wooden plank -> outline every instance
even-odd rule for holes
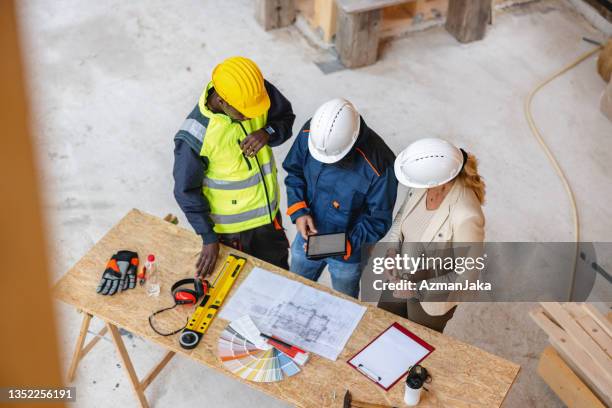
[[[379,10],[383,8],[397,5],[410,2],[406,0],[337,0],[338,7],[342,9],[346,13],[359,13],[368,12],[374,10]]]
[[[255,0],[255,20],[267,31],[284,27],[291,25],[295,21],[296,13],[295,0]]]
[[[349,68],[355,68],[372,64],[376,62],[378,55],[379,31],[381,16],[381,11],[377,10],[361,13],[357,13],[353,14],[338,10],[337,31],[335,43],[338,54],[343,65]]]
[[[574,339],[586,353],[590,355],[595,363],[605,372],[607,377],[612,381],[612,360],[607,355],[599,346],[569,314],[558,302],[541,302],[540,304],[549,315],[564,329],[568,336]]]
[[[170,350],[162,359],[145,377],[140,383],[140,389],[145,390],[151,383],[174,356],[176,353]]]
[[[314,0],[314,22],[315,26],[321,29],[323,40],[327,42],[331,41],[336,32],[337,8],[335,0]]]
[[[589,315],[585,311],[578,303],[566,303],[562,306],[570,312],[576,321],[591,337],[609,357],[612,357],[612,337],[608,336],[604,329]]]
[[[112,324],[107,322],[106,324],[108,328],[115,346],[131,384],[142,408],[148,408],[149,406],[137,375],[117,327]]]
[[[448,0],[417,0],[412,2],[384,9],[383,12],[379,37],[380,39],[399,36],[417,30],[419,26],[424,27],[422,24],[434,20],[444,21],[448,4]]]
[[[607,335],[602,327],[598,325],[596,321],[590,316],[585,316],[577,320],[577,321],[583,328],[600,347],[607,355],[610,358],[612,358],[612,337]]]
[[[491,5],[491,0],[449,0],[446,24],[445,26],[448,32],[452,34],[460,43],[467,43],[483,39],[486,32],[486,28],[490,19]]]
[[[612,337],[612,323],[608,320],[591,304],[583,303],[582,306],[586,313],[592,317],[604,330],[608,336]]]
[[[218,338],[229,322],[220,318],[214,320],[198,347],[188,351],[179,346],[177,335],[165,337],[157,335],[149,326],[148,316],[162,305],[171,305],[173,301],[169,288],[175,281],[193,276],[193,255],[201,249],[201,238],[191,231],[134,209],[116,225],[73,267],[55,284],[54,295],[60,300],[81,309],[164,348],[191,359],[248,386],[294,406],[311,408],[338,407],[348,386],[355,399],[395,406],[402,406],[404,387],[399,383],[386,392],[348,365],[346,361],[392,323],[397,322],[433,346],[436,350],[424,361],[434,380],[431,384],[432,393],[424,393],[419,407],[487,408],[500,406],[520,369],[518,365],[473,346],[436,332],[405,319],[337,292],[332,289],[221,245],[217,270],[221,268],[226,256],[231,252],[244,256],[249,260],[232,290],[235,291],[255,267],[260,267],[286,278],[366,307],[366,312],[336,361],[328,360],[313,354],[299,374],[277,383],[256,383],[239,378],[226,370],[218,357]],[[118,248],[129,248],[141,254],[154,253],[159,263],[161,290],[159,297],[149,297],[144,287],[138,287],[111,297],[98,295],[95,290],[105,263]],[[161,328],[175,328],[183,325],[194,308],[178,307],[156,320]]]
[[[612,403],[612,381],[609,380],[606,374],[578,344],[560,327],[553,322],[544,312],[543,308],[538,308],[529,312],[531,317],[548,335],[550,342],[561,355],[568,365],[590,386],[592,390],[596,392],[603,401],[608,404]]]
[[[547,346],[541,354],[537,370],[538,373],[542,378],[555,393],[565,404],[569,408],[581,408],[585,407],[598,408],[605,408],[604,404],[595,395],[573,371],[568,366],[559,355],[552,346]]]
[[[14,389],[37,388],[52,389],[64,386],[59,353],[59,315],[54,308],[49,287],[55,278],[50,264],[56,255],[50,251],[57,237],[48,227],[44,169],[40,164],[40,142],[34,124],[45,119],[43,112],[36,108],[37,101],[31,91],[37,80],[29,75],[38,65],[37,59],[30,58],[31,47],[22,10],[23,2],[16,0],[2,0],[0,6],[0,122],[4,136],[0,138],[0,252],[3,268],[0,278],[0,325],[2,329],[0,339],[1,384],[4,388],[2,406],[50,408],[74,407],[73,401],[63,401],[59,399],[8,399],[9,387]]]

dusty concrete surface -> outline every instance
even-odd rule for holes
[[[294,27],[266,33],[255,24],[249,0],[205,1],[57,1],[29,0],[20,2],[21,29],[25,35],[24,53],[29,63],[31,100],[36,118],[37,145],[50,227],[54,275],[57,279],[132,206],[158,215],[180,212],[172,195],[173,134],[194,104],[214,65],[226,56],[241,54],[257,60],[266,76],[293,102],[297,116],[296,131],[322,101],[339,95],[353,100],[369,124],[398,152],[415,138],[441,136],[473,151],[481,159],[481,170],[487,181],[487,239],[494,241],[564,241],[573,239],[569,205],[561,185],[526,126],[521,102],[535,84],[591,47],[580,39],[585,36],[600,40],[604,37],[563,1],[546,1],[500,13],[483,42],[460,45],[440,27],[389,42],[376,66],[324,75],[313,62],[329,58],[327,53],[311,46]],[[593,57],[545,89],[534,101],[534,116],[575,189],[580,210],[583,240],[612,241],[612,192],[609,181],[612,159],[612,124],[599,113],[598,103],[604,84],[596,73]],[[553,407],[562,405],[535,373],[536,358],[548,340],[526,315],[532,304],[474,304],[461,306],[448,327],[449,334],[521,364],[522,370],[504,405],[510,407]],[[193,406],[205,400],[208,406],[285,406],[279,402],[179,356],[146,391],[154,406]],[[135,400],[109,340],[105,341],[83,360],[78,372],[78,407],[135,406]],[[144,373],[163,353],[158,347],[125,334],[138,373]],[[58,306],[65,367],[78,331],[80,316],[65,306]],[[274,150],[278,161],[282,160],[289,147],[290,142]],[[612,259],[602,265],[612,271]]]

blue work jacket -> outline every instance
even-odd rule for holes
[[[362,245],[376,243],[385,236],[392,223],[392,216],[397,194],[397,182],[393,166],[395,155],[380,137],[361,120],[360,134],[351,152],[338,163],[326,164],[318,161],[311,156],[308,149],[310,119],[301,129],[283,163],[283,167],[288,174],[285,180],[287,192],[288,214],[294,223],[301,216],[308,214],[312,216],[318,233],[347,232],[349,250],[346,256],[337,258],[350,263],[360,262]]]

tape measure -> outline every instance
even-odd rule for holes
[[[191,349],[195,348],[207,330],[228,293],[231,289],[240,272],[246,263],[246,259],[235,255],[229,254],[222,269],[217,275],[214,281],[200,304],[191,316],[187,325],[183,330],[179,338],[179,342],[182,347],[186,349]]]

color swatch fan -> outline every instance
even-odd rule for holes
[[[230,323],[221,334],[218,345],[218,354],[224,366],[233,373],[247,380],[258,382],[275,382],[298,373],[300,370],[297,364],[287,355],[281,351],[273,347],[266,344],[257,346],[248,340],[232,328]]]

